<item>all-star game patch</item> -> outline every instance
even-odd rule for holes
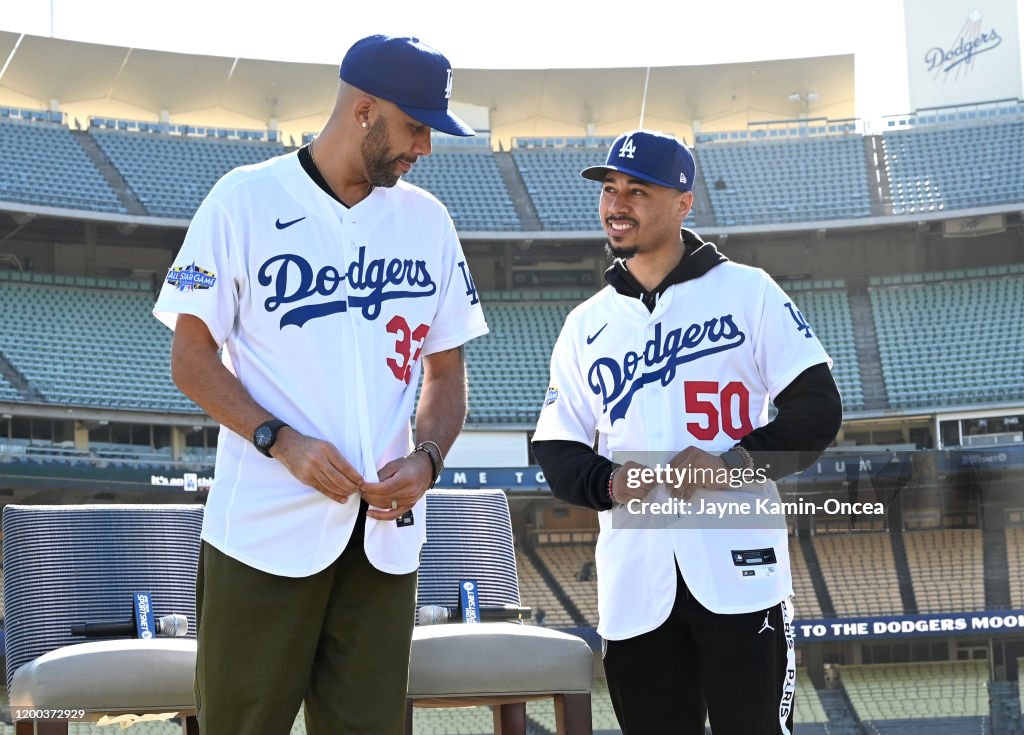
[[[557,400],[559,394],[559,390],[555,387],[549,387],[545,397],[543,408],[553,403]]]
[[[170,268],[166,281],[181,291],[205,290],[213,287],[216,282],[216,275],[212,272],[198,267],[193,263],[186,266]]]

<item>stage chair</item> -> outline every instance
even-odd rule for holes
[[[476,624],[455,623],[415,627],[412,646],[405,733],[413,735],[413,707],[440,707],[493,706],[494,735],[526,735],[526,701],[553,697],[559,735],[592,735],[590,691],[592,683],[593,654],[586,642],[575,636],[535,626],[503,622],[484,622]],[[499,490],[469,491],[430,491],[427,496],[427,536],[420,567],[417,608],[424,605],[459,606],[458,580],[477,580],[481,606],[521,605],[508,504],[504,492]]]
[[[193,686],[196,655],[195,624],[195,580],[204,508],[200,505],[95,505],[43,506],[7,505],[2,514],[7,682],[11,711],[86,709],[86,722],[109,716],[171,713],[183,718],[183,733],[197,735]],[[154,618],[175,613],[188,617],[188,637],[121,638],[88,641],[70,634],[71,626],[85,622],[132,621],[132,592],[151,592]],[[68,733],[68,722],[21,719],[15,722],[16,735],[62,735]]]

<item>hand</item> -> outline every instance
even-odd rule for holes
[[[670,466],[679,471],[687,470],[685,475],[689,480],[677,486],[668,487],[672,497],[689,501],[698,488],[720,489],[728,486],[728,481],[724,482],[718,481],[727,477],[725,462],[718,456],[692,446],[685,449],[673,457],[670,461]]]
[[[283,464],[294,477],[304,484],[320,492],[336,502],[345,503],[351,495],[361,490],[364,480],[332,443],[301,434],[290,427],[284,427],[278,432],[277,440],[270,451],[272,456]]]
[[[367,513],[368,517],[381,521],[393,520],[411,509],[429,488],[433,480],[433,463],[422,450],[387,463],[378,471],[379,483],[365,483],[362,488],[363,497],[371,507]]]
[[[615,503],[626,504],[632,499],[643,499],[656,487],[656,483],[645,483],[640,481],[640,472],[648,468],[634,461],[626,461],[615,473],[613,479],[612,494]]]

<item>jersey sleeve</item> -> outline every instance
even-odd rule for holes
[[[224,207],[213,198],[207,197],[194,215],[181,248],[168,272],[154,308],[154,315],[173,330],[178,314],[190,314],[203,320],[218,346],[222,346],[232,331],[239,306],[239,281],[242,277],[238,245],[231,221]]]
[[[597,424],[597,418],[594,413],[576,351],[576,331],[571,323],[566,321],[552,352],[549,385],[540,414],[533,441],[563,440],[579,442],[588,446],[593,445]]]
[[[812,328],[791,298],[766,274],[764,278],[765,284],[762,293],[760,319],[754,347],[754,355],[759,372],[772,400],[806,369],[816,364],[825,363],[831,368],[832,362]]]
[[[461,346],[473,338],[486,334],[488,330],[479,297],[467,261],[453,225],[449,223],[443,249],[442,270],[438,285],[440,292],[439,304],[423,347],[423,354],[428,355]]]

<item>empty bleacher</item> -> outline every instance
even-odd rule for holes
[[[0,201],[17,202],[36,205],[117,213],[126,212],[114,191],[93,164],[68,128],[56,123],[38,122],[18,122],[5,120],[0,122],[0,160],[4,161],[0,171]]]
[[[798,724],[823,724],[828,722],[828,718],[819,696],[807,672],[806,668],[797,666],[797,679],[795,700],[794,722]],[[803,727],[797,733],[805,732]]]
[[[832,372],[841,393],[845,410],[858,410],[865,406],[852,318],[844,280],[827,279],[811,281],[789,281],[781,284],[803,314],[833,361]]]
[[[469,342],[465,348],[470,387],[469,422],[477,423],[535,423],[548,383],[551,351],[567,315],[577,302],[564,300],[508,302],[489,300],[486,294],[482,298],[490,331],[485,337]],[[563,292],[539,292],[535,295],[561,296]]]
[[[179,392],[171,380],[169,363],[171,332],[150,315],[154,300],[148,284],[138,284],[138,290],[115,289],[106,279],[91,279],[99,288],[50,285],[3,280],[20,274],[0,270],[0,307],[9,328],[0,331],[0,353],[49,402],[70,405],[195,413],[199,409]]]
[[[871,215],[870,197],[863,139],[858,135],[846,137],[826,137],[779,141],[736,143],[707,143],[697,147],[698,172],[703,178],[710,196],[717,224],[726,226],[780,223],[863,217]]]
[[[1007,559],[1007,570],[1009,581],[1011,606],[1015,609],[1024,609],[1024,526],[1009,526],[1005,529],[1006,535]]]
[[[165,217],[190,218],[205,196],[220,177],[235,167],[259,162],[284,153],[286,149],[279,143],[226,140],[142,132],[138,133],[93,129],[90,133],[150,214]]]
[[[924,127],[913,130],[887,133],[883,135],[884,167],[891,192],[892,214],[915,213],[993,205],[1005,202],[1019,202],[1024,191],[1024,168],[1021,164],[1021,153],[1024,149],[1024,120],[967,125]]]
[[[841,681],[859,718],[870,723],[876,733],[945,733],[949,735],[986,732],[982,719],[989,716],[987,661],[948,661],[938,662],[839,667]]]
[[[2,374],[0,377],[0,401],[15,401],[20,399],[20,395],[17,391]]]
[[[490,707],[481,706],[477,707],[441,708],[413,708],[413,731],[418,735],[489,735],[494,732],[493,715]],[[293,735],[301,735],[293,730]]]
[[[534,547],[541,559],[555,577],[562,588],[569,596],[584,617],[587,625],[596,628],[598,621],[597,594],[597,573],[594,564],[594,544],[584,544],[548,545],[544,544]],[[588,579],[579,579],[584,565],[589,565],[591,572]]]
[[[577,147],[546,147],[527,140],[518,140],[511,153],[544,228],[548,230],[600,230],[601,226],[598,210],[601,187],[599,183],[583,179],[579,172],[588,167],[603,164],[607,158],[608,145]],[[694,221],[692,212],[683,224],[693,227]]]
[[[985,609],[984,578],[984,565],[981,530],[976,529],[943,529],[923,531],[909,531],[903,534],[912,583],[919,613],[953,612]]]
[[[532,609],[532,617],[528,624],[538,624],[538,612],[544,610],[543,626],[548,627],[571,627],[575,625],[572,617],[559,600],[550,587],[540,574],[530,559],[517,544],[516,549],[516,559],[520,588],[521,604]]]
[[[1011,305],[1024,303],[1024,276],[1019,265],[914,275],[870,279],[869,294],[887,391],[892,408],[1002,401],[1024,397],[1024,323]]]
[[[521,226],[509,193],[490,148],[486,146],[435,146],[431,155],[420,159],[404,178],[408,182],[426,189],[446,205],[458,230],[519,230]]]
[[[886,533],[845,532],[815,535],[813,542],[827,587],[838,616],[853,617],[874,614],[901,614],[903,610],[890,536]]]
[[[820,619],[823,615],[804,556],[798,539],[790,535],[789,544],[792,578],[794,590],[794,600],[795,618],[800,619]]]

